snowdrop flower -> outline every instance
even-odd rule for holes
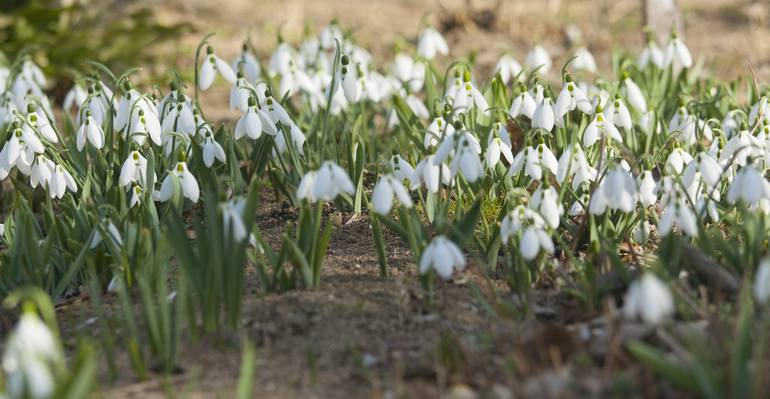
[[[572,61],[571,66],[576,70],[581,70],[586,71],[592,73],[596,73],[597,67],[593,56],[587,48],[581,46],[575,53],[576,58]]]
[[[223,79],[231,83],[235,83],[237,78],[236,74],[227,62],[215,55],[212,46],[208,46],[206,51],[207,53],[200,67],[198,84],[201,91],[206,91],[212,84],[218,72],[221,75]]]
[[[141,145],[144,143],[144,137],[149,136],[150,138],[155,144],[160,146],[162,144],[161,135],[161,126],[157,114],[153,111],[147,113],[142,109],[140,109],[134,118],[131,124],[132,131],[129,134],[133,136],[135,141]]]
[[[248,99],[250,98],[252,90],[256,91],[244,78],[243,72],[237,72],[237,78],[235,83],[231,89],[229,99],[229,106],[230,110],[238,110],[241,112],[246,112],[248,108]]]
[[[192,202],[197,203],[200,194],[200,190],[197,181],[188,168],[186,162],[180,160],[176,165],[168,174],[162,183],[160,191],[156,195],[156,200],[163,202],[169,201],[174,193],[174,178],[178,179],[182,190],[182,194]]]
[[[486,164],[488,168],[492,169],[499,163],[501,154],[502,154],[509,164],[512,163],[514,158],[511,149],[511,142],[506,127],[498,121],[490,132],[485,157]]]
[[[728,190],[727,197],[728,202],[733,204],[740,200],[744,201],[748,205],[752,207],[757,206],[760,201],[770,198],[770,184],[765,177],[760,174],[755,167],[749,165],[741,168],[735,177]]]
[[[338,84],[342,87],[345,98],[350,103],[355,103],[359,98],[360,93],[359,92],[357,72],[354,67],[350,63],[350,58],[346,55],[341,56],[341,67],[337,78]]]
[[[73,106],[73,105],[79,108],[84,104],[88,96],[87,90],[83,88],[80,84],[75,84],[67,93],[63,101],[62,108],[69,112]]]
[[[519,82],[520,94],[513,99],[509,112],[509,117],[514,118],[523,115],[532,120],[534,116],[537,105],[534,99],[526,88],[523,83]]]
[[[147,96],[141,94],[130,85],[127,80],[124,84],[124,89],[125,93],[121,98],[118,103],[117,109],[114,116],[113,124],[116,130],[123,131],[125,139],[128,132],[124,130],[130,123],[134,124],[140,110],[145,114],[154,113],[157,119],[157,107],[151,102]],[[144,143],[144,136],[135,139],[140,146]]]
[[[611,116],[611,120],[617,127],[625,129],[627,131],[632,129],[633,122],[630,113],[623,100],[617,94],[612,104],[611,109],[607,111]]]
[[[332,161],[325,161],[318,170],[309,172],[303,177],[297,190],[297,199],[308,199],[312,204],[319,200],[326,201],[332,201],[343,192],[353,196],[355,189],[345,170]]]
[[[423,86],[425,77],[425,66],[422,62],[416,61],[411,57],[403,53],[398,53],[395,57],[392,71],[395,78],[399,80],[402,85],[406,84],[411,92],[417,92],[421,90]]]
[[[741,130],[738,134],[734,135],[725,145],[719,157],[720,164],[726,165],[733,163],[740,166],[746,166],[751,156],[758,157],[763,155],[763,146],[761,142],[747,130]]]
[[[545,187],[541,186],[533,193],[530,203],[528,204],[529,208],[538,211],[545,221],[548,226],[555,229],[559,226],[560,221],[560,217],[564,212],[563,206],[559,202],[558,197],[558,193],[554,187],[550,186]]]
[[[143,196],[143,190],[140,185],[134,184],[131,189],[131,194],[130,205],[128,205],[132,208],[140,204]]]
[[[731,138],[734,134],[740,130],[740,121],[741,119],[739,115],[743,112],[739,110],[732,110],[727,112],[721,123],[722,127],[722,131],[727,138]]]
[[[449,50],[446,42],[442,35],[432,27],[426,27],[419,35],[417,50],[418,54],[427,59],[433,59],[437,53],[443,55],[447,55]]]
[[[646,113],[648,110],[647,103],[641,90],[637,84],[629,77],[627,72],[623,72],[622,90],[625,97],[630,105],[638,112],[642,114]]]
[[[288,134],[292,144],[299,155],[304,155],[303,145],[306,141],[306,137],[300,128],[292,122],[288,127]],[[279,152],[284,153],[288,149],[286,141],[283,133],[275,135],[275,143],[277,148]],[[283,126],[280,130],[284,131]]]
[[[532,127],[544,129],[550,132],[553,128],[555,122],[554,117],[554,112],[552,108],[550,98],[544,98],[538,105],[534,113],[532,120]]]
[[[440,182],[448,186],[451,182],[450,171],[446,164],[439,162],[435,162],[435,155],[429,155],[417,164],[414,170],[413,179],[411,183],[411,189],[415,190],[424,184],[430,193],[438,193]]]
[[[475,87],[471,81],[471,76],[470,71],[466,70],[463,74],[463,82],[459,88],[453,85],[454,91],[447,91],[448,95],[453,95],[453,102],[452,102],[454,113],[464,113],[469,112],[473,107],[485,115],[489,115],[489,107],[488,103],[480,91]]]
[[[688,68],[692,66],[692,57],[689,50],[683,41],[677,36],[676,32],[674,32],[669,43],[666,48],[665,52],[664,65],[668,66],[673,64],[684,68]]]
[[[260,76],[261,72],[259,64],[255,56],[248,51],[248,46],[245,42],[242,46],[241,54],[232,62],[231,66],[233,71],[242,71],[247,81],[252,84],[256,83]]]
[[[535,259],[541,250],[552,255],[554,251],[554,246],[552,241],[545,229],[547,225],[542,216],[534,210],[519,205],[505,216],[501,223],[500,230],[500,234],[503,244],[506,245],[515,236],[519,237],[519,251],[523,259],[529,261]]]
[[[119,178],[119,184],[122,186],[127,186],[133,183],[138,183],[141,185],[145,185],[145,180],[147,168],[147,160],[137,151],[132,151],[124,162],[121,168],[121,172]]]
[[[258,139],[262,133],[263,130],[268,134],[272,136],[276,136],[278,132],[272,119],[260,109],[256,107],[256,100],[251,96],[248,101],[248,109],[239,119],[236,125],[234,135],[236,140],[241,138],[245,135],[254,140]]]
[[[197,110],[193,110],[190,102],[186,100],[186,97],[180,94],[175,100],[171,100],[167,102],[168,109],[161,122],[161,134],[177,132],[188,136],[192,136],[197,135],[198,119],[202,119]],[[205,124],[204,120],[201,124]]]
[[[49,185],[55,164],[43,155],[37,155],[31,166],[30,183],[31,188],[35,188],[39,185],[43,187]]]
[[[695,155],[693,162],[686,163],[688,164],[683,174],[684,185],[689,187],[693,182],[696,173],[699,173],[705,184],[709,187],[713,187],[718,183],[722,173],[722,169],[719,164],[708,152],[703,151]]]
[[[563,183],[568,177],[572,176],[572,189],[576,191],[578,187],[585,182],[590,182],[596,179],[597,175],[597,170],[590,165],[587,160],[585,154],[577,142],[574,146],[567,146],[558,161],[558,166],[555,174],[558,183]]]
[[[122,237],[119,231],[115,225],[111,220],[106,220],[106,225],[105,229],[108,235],[108,239],[114,243],[115,245],[119,247],[123,245]],[[91,249],[93,249],[97,246],[102,242],[102,237],[100,231],[97,229],[95,229],[94,234],[89,247]]]
[[[770,115],[770,105],[766,96],[762,96],[759,101],[752,106],[749,113],[748,122],[749,126],[754,126],[757,122],[757,120],[762,121]]]
[[[594,192],[591,197],[589,205],[589,212],[594,215],[603,214],[607,209],[616,210],[626,213],[633,211],[638,197],[636,183],[630,173],[624,169],[620,164],[608,172]]]
[[[235,198],[220,205],[223,219],[223,230],[226,238],[229,238],[231,233],[236,242],[241,242],[249,235],[243,219],[243,214],[246,202],[245,198],[239,197],[240,198]]]
[[[53,168],[48,186],[49,190],[49,194],[51,198],[62,198],[68,189],[73,193],[77,192],[77,186],[74,179],[70,173],[60,165],[56,164]]]
[[[442,278],[446,280],[451,279],[454,269],[463,270],[465,266],[466,262],[462,253],[455,243],[443,235],[439,235],[434,238],[422,253],[420,261],[419,270],[421,274],[427,274],[432,268]]]
[[[451,123],[447,123],[443,117],[439,116],[434,119],[428,127],[425,134],[423,144],[426,149],[435,146],[447,136],[452,136],[455,132],[455,128]]]
[[[55,381],[52,369],[53,363],[61,359],[61,351],[54,335],[35,313],[26,310],[21,316],[18,324],[8,338],[2,358],[2,368],[6,378],[6,393],[13,398],[32,398],[36,399],[49,398],[53,395],[55,387]]]
[[[393,175],[400,181],[408,180],[411,183],[414,179],[415,170],[410,163],[405,160],[399,155],[394,155],[391,159],[390,163]]]
[[[222,147],[218,142],[214,140],[212,133],[207,133],[202,145],[202,154],[205,167],[212,167],[215,158],[224,163],[226,159],[225,153]]]
[[[623,140],[618,130],[613,123],[605,118],[601,105],[596,107],[596,112],[593,120],[585,129],[583,136],[583,144],[585,147],[589,147],[593,145],[603,137],[608,137],[608,138],[622,143]]]
[[[546,49],[539,45],[536,45],[528,54],[525,60],[525,67],[530,71],[534,70],[539,67],[538,72],[543,75],[547,74],[550,69],[552,65],[551,58]]]
[[[514,175],[518,173],[523,169],[526,175],[534,180],[539,181],[543,178],[543,169],[550,171],[552,174],[556,174],[558,169],[558,162],[552,152],[544,143],[540,143],[537,147],[527,146],[515,156],[508,173],[510,175]]]
[[[662,68],[666,65],[664,53],[655,42],[652,34],[648,34],[648,39],[647,44],[642,51],[637,62],[639,69],[643,70],[652,65],[658,68]]]
[[[553,109],[556,119],[557,126],[564,127],[563,117],[569,112],[577,108],[586,115],[590,115],[593,109],[592,105],[583,91],[572,81],[572,78],[568,73],[565,78],[565,82],[559,94],[555,105]]]
[[[654,205],[657,201],[657,185],[652,175],[652,172],[648,170],[644,170],[639,177],[639,202],[645,207]]]
[[[467,181],[472,183],[484,175],[484,170],[479,157],[481,150],[478,140],[470,132],[463,130],[454,135],[446,137],[437,150],[434,163],[439,166],[451,153],[452,159],[450,166],[450,174],[453,179],[460,170]]]
[[[668,199],[658,225],[659,234],[663,237],[669,234],[676,225],[680,231],[692,237],[697,236],[698,231],[697,218],[684,195],[678,191],[672,195],[670,194],[667,195]]]
[[[383,175],[375,186],[372,195],[372,207],[379,215],[388,215],[392,209],[394,196],[406,208],[411,208],[413,204],[410,196],[408,192],[404,187],[399,179],[391,175]]]
[[[97,149],[101,149],[104,144],[104,133],[101,127],[93,117],[90,111],[87,111],[87,115],[85,120],[78,130],[76,139],[76,143],[78,151],[82,151],[85,146],[86,140],[94,147]]]
[[[11,132],[10,137],[6,142],[0,152],[0,179],[4,179],[15,165],[21,173],[27,175],[31,174],[31,165],[35,154],[42,154],[45,150],[44,146],[31,129],[22,129],[17,121],[11,125]]]
[[[498,62],[495,68],[495,73],[499,74],[501,78],[503,84],[507,85],[514,78],[519,75],[522,70],[521,65],[510,55],[504,54]]]
[[[770,258],[764,258],[760,263],[756,271],[754,278],[754,296],[757,303],[765,305],[770,298]]]
[[[669,155],[666,160],[665,166],[665,170],[669,173],[677,174],[678,175],[682,173],[684,166],[688,164],[693,160],[692,156],[677,145],[672,151]]]
[[[30,104],[28,108],[27,122],[44,138],[51,143],[58,143],[58,138],[54,129],[44,110],[40,109]],[[29,126],[25,124],[22,128],[29,129]]]
[[[673,297],[668,287],[654,275],[650,273],[645,273],[632,283],[625,297],[623,312],[625,317],[631,319],[640,318],[645,323],[651,325],[657,325],[674,312],[674,302]]]

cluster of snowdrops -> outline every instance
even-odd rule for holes
[[[685,43],[674,34],[661,48],[651,39],[638,55],[614,55],[610,75],[600,75],[590,52],[584,47],[574,50],[558,72],[546,48],[537,45],[520,64],[512,55],[503,55],[488,81],[477,80],[472,61],[437,62],[449,52],[443,35],[428,26],[420,33],[415,49],[400,49],[386,68],[378,68],[369,53],[334,23],[295,47],[280,40],[272,54],[261,63],[246,43],[235,59],[226,60],[217,55],[214,37],[206,37],[196,51],[197,70],[190,85],[174,73],[167,92],[155,87],[143,91],[131,83],[132,70],[117,76],[98,63],[88,65],[58,110],[45,94],[46,78],[34,61],[23,55],[0,71],[0,176],[4,188],[0,237],[0,287],[5,294],[22,285],[36,284],[57,300],[93,277],[110,293],[135,282],[148,252],[155,255],[166,240],[173,249],[163,262],[175,258],[192,282],[189,292],[205,293],[204,284],[219,284],[221,295],[210,300],[227,309],[227,321],[237,320],[246,262],[256,263],[261,284],[270,291],[318,285],[332,224],[322,216],[328,207],[368,217],[382,273],[387,276],[387,250],[381,229],[388,228],[408,244],[426,290],[433,291],[436,277],[449,280],[472,258],[489,269],[504,269],[512,288],[527,291],[547,267],[571,261],[574,273],[588,275],[591,253],[619,254],[622,247],[643,251],[651,241],[672,237],[694,243],[711,228],[740,229],[740,219],[765,219],[770,211],[770,105],[760,89],[748,80],[743,103],[736,85],[717,84],[702,78]],[[2,363],[9,397],[49,397],[55,388],[50,364],[61,355],[47,327],[31,312],[26,312],[6,344]],[[624,314],[653,325],[672,315],[676,305],[665,281],[676,276],[644,272],[632,283],[624,301]],[[268,246],[254,222],[257,200],[268,200],[271,192],[298,208],[298,221],[289,223],[280,251]],[[744,272],[754,275],[755,300],[765,302],[770,296],[770,262],[762,260],[768,225],[762,224],[756,232],[760,243],[746,255]],[[238,116],[234,123],[216,123],[206,118],[199,99],[215,84],[230,85],[229,106]],[[196,227],[197,240],[188,241],[188,217],[206,219]],[[198,278],[223,273],[225,278]],[[46,344],[27,342],[40,337]]]

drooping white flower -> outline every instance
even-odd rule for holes
[[[226,237],[230,237],[230,233],[237,243],[248,237],[248,233],[243,217],[246,201],[243,197],[237,197],[221,204],[220,208],[222,212],[223,224],[223,230]]]
[[[224,163],[226,159],[224,150],[220,144],[216,141],[211,133],[206,133],[206,137],[203,142],[202,147],[202,154],[205,167],[211,167],[216,159]]]
[[[625,317],[631,319],[640,318],[644,323],[652,325],[657,325],[674,312],[674,302],[672,294],[666,284],[651,273],[645,273],[632,283],[625,297],[623,312]]]
[[[678,175],[682,173],[684,166],[689,164],[693,159],[691,155],[680,147],[676,146],[669,155],[666,160],[665,167],[666,172]]]
[[[297,190],[297,198],[301,200],[306,199],[313,203],[320,201],[332,201],[342,193],[346,193],[352,196],[355,192],[355,188],[346,171],[332,161],[325,161],[317,171],[313,171],[306,173],[303,177]]]
[[[568,178],[572,176],[572,189],[577,190],[579,186],[585,182],[590,182],[596,179],[597,175],[597,170],[589,164],[583,151],[577,142],[575,145],[566,147],[558,161],[558,166],[556,174],[557,182],[562,183]]]
[[[89,112],[84,122],[78,130],[76,141],[78,151],[82,151],[85,146],[87,140],[95,149],[101,149],[104,145],[104,133],[101,127]]]
[[[723,165],[736,165],[743,166],[747,165],[751,157],[759,157],[763,156],[763,144],[747,130],[742,130],[728,140],[719,156],[719,162]]]
[[[586,47],[580,47],[575,53],[575,58],[570,65],[570,66],[576,70],[581,70],[586,71],[591,73],[595,73],[597,69],[596,63],[593,56],[590,52]]]
[[[728,190],[727,199],[730,203],[735,203],[740,200],[744,201],[748,206],[757,206],[761,200],[770,198],[770,183],[753,166],[749,165],[741,168],[736,175]]]
[[[242,72],[238,72],[236,81],[233,85],[230,91],[229,102],[229,106],[230,110],[238,110],[241,112],[247,112],[249,105],[248,101],[252,94],[252,91],[257,91],[251,84],[246,81]]]
[[[438,116],[431,122],[426,131],[423,142],[425,148],[427,149],[440,143],[447,136],[452,136],[455,132],[455,128],[451,123],[447,123],[444,117]]]
[[[437,55],[435,54],[447,55],[449,50],[446,42],[442,35],[432,27],[426,27],[419,35],[417,50],[418,54],[427,59],[432,59]]]
[[[658,225],[658,232],[662,237],[667,235],[671,232],[674,225],[682,232],[692,237],[697,236],[698,230],[697,221],[697,217],[687,200],[682,194],[670,196],[666,204]]]
[[[135,206],[140,205],[143,197],[143,189],[138,185],[136,184],[132,186],[131,191],[131,197],[129,206],[132,208]]]
[[[350,63],[350,58],[346,55],[341,56],[341,66],[337,78],[338,84],[342,87],[344,96],[349,103],[356,103],[360,97],[359,84],[356,67]]]
[[[770,258],[765,257],[760,263],[756,271],[754,278],[754,297],[758,304],[766,304],[770,298]]]
[[[594,192],[591,197],[589,205],[589,212],[592,214],[603,214],[608,208],[612,210],[619,210],[625,213],[631,212],[635,207],[638,197],[638,193],[635,180],[627,170],[618,165],[608,172]]]
[[[554,105],[553,110],[556,120],[556,125],[560,127],[564,127],[564,116],[569,112],[577,108],[582,112],[588,115],[590,115],[593,109],[592,105],[585,94],[572,80],[571,76],[567,75],[565,79],[565,83],[557,98],[556,104]]]
[[[411,164],[404,159],[399,155],[394,155],[391,159],[390,163],[392,171],[393,176],[397,178],[399,182],[400,181],[408,180],[411,183],[414,179],[415,169],[411,165]]]
[[[642,114],[646,113],[648,110],[647,103],[641,90],[637,84],[625,73],[625,77],[622,82],[623,84],[622,89],[624,93],[625,97],[630,105],[638,112]]]
[[[67,93],[63,101],[62,108],[68,112],[70,112],[72,107],[74,106],[79,109],[85,102],[88,96],[88,92],[79,84],[75,84]]]
[[[532,120],[532,127],[544,129],[550,132],[553,128],[555,121],[553,108],[552,107],[550,98],[546,97],[540,102],[535,110]]]
[[[104,220],[105,230],[108,235],[107,239],[119,247],[123,245],[123,240],[119,230],[111,220]],[[89,248],[93,249],[99,245],[103,241],[102,236],[98,228],[94,229],[94,234],[90,243]]]
[[[497,122],[490,132],[485,155],[486,164],[488,168],[492,169],[499,163],[501,154],[506,159],[509,164],[513,163],[514,157],[511,150],[510,138],[506,129],[502,123]]]
[[[661,69],[667,64],[665,61],[665,55],[655,42],[650,34],[647,44],[642,51],[637,62],[639,69],[643,70],[651,65]]]
[[[585,129],[583,135],[583,143],[584,147],[589,147],[593,145],[603,137],[623,143],[622,137],[612,121],[607,119],[604,114],[601,106],[597,106],[595,115],[593,120]]]
[[[5,383],[6,393],[12,398],[25,398],[42,399],[52,397],[55,389],[55,381],[53,371],[53,363],[62,358],[61,350],[53,333],[34,313],[26,311],[21,316],[18,324],[7,340],[2,359],[2,368],[5,375],[6,385]]]
[[[256,107],[256,100],[250,97],[249,102],[249,106],[246,112],[241,116],[236,124],[234,135],[236,140],[246,136],[254,140],[258,139],[261,135],[263,131],[272,136],[276,136],[278,132],[275,125],[270,116],[265,113],[260,109]]]
[[[608,108],[608,114],[611,115],[610,118],[616,127],[625,129],[627,131],[631,131],[633,122],[631,117],[630,112],[626,106],[624,101],[617,95],[611,105],[609,110]]]
[[[49,196],[52,198],[57,198],[61,199],[68,190],[74,193],[77,192],[77,186],[75,181],[71,174],[64,168],[57,163],[52,170],[48,186],[49,190]]]
[[[525,66],[527,70],[532,71],[539,67],[538,71],[542,76],[548,73],[552,65],[552,61],[550,56],[545,48],[540,45],[536,45],[528,54],[525,60]]]
[[[515,58],[508,54],[504,54],[498,62],[495,68],[495,72],[499,74],[502,80],[502,83],[506,85],[522,71],[522,67]]]
[[[523,169],[526,176],[538,181],[542,179],[544,170],[549,170],[552,174],[556,174],[558,169],[558,161],[548,147],[543,142],[536,147],[528,146],[523,149],[515,156],[512,164],[509,170],[509,175],[513,175],[518,173]]]
[[[531,95],[521,83],[520,85],[520,94],[513,99],[509,112],[509,117],[514,118],[523,115],[530,119],[533,119],[535,112],[537,108],[537,104]]]
[[[246,43],[243,43],[241,54],[231,63],[232,70],[236,72],[242,71],[246,80],[253,85],[259,79],[261,72],[259,64],[255,56],[250,52]]]
[[[451,182],[450,171],[448,166],[444,163],[435,163],[435,155],[429,155],[418,163],[414,169],[413,177],[414,177],[411,183],[411,189],[413,190],[417,189],[423,185],[432,193],[437,193],[439,189],[439,184],[449,185]]]
[[[237,78],[236,74],[227,62],[222,59],[215,54],[212,46],[208,46],[206,50],[206,55],[200,67],[198,80],[199,90],[206,91],[211,86],[218,72],[222,77],[222,78],[231,83],[235,83]]]
[[[400,86],[405,85],[412,92],[417,92],[421,90],[423,86],[425,78],[425,66],[422,62],[416,61],[411,57],[403,53],[399,53],[395,56],[392,70],[393,76],[399,81]]]
[[[657,201],[657,185],[654,179],[651,171],[645,170],[640,174],[639,179],[639,199],[640,203],[644,206],[650,206],[654,205]]]
[[[555,229],[559,226],[561,216],[564,212],[564,208],[559,202],[558,193],[553,186],[544,187],[540,186],[532,195],[531,201],[529,202],[528,207],[538,212],[543,218],[548,226]]]
[[[119,184],[122,186],[127,186],[133,183],[137,183],[144,186],[147,172],[147,160],[137,151],[132,151],[124,162],[121,168],[121,172],[119,178]]]
[[[664,65],[668,66],[673,64],[679,67],[688,68],[692,66],[692,56],[686,44],[675,34],[673,34],[671,39],[665,50],[664,57]]]
[[[766,96],[762,96],[758,102],[752,105],[749,113],[748,120],[748,124],[753,127],[757,122],[758,118],[760,122],[770,116],[770,104]],[[739,125],[736,121],[736,129]],[[726,135],[729,137],[732,135]],[[724,125],[723,128],[724,131]]]
[[[455,269],[460,270],[464,269],[466,262],[462,253],[455,243],[443,235],[439,235],[434,238],[422,253],[420,261],[419,270],[421,274],[428,273],[432,268],[442,278],[446,280],[450,279]]]
[[[28,124],[23,125],[23,129],[28,129],[31,127],[47,141],[53,143],[58,143],[58,137],[45,111],[29,104],[28,109],[29,113],[27,116],[27,120]]]
[[[173,196],[174,190],[174,178],[178,179],[182,190],[182,194],[192,202],[197,203],[200,193],[199,186],[194,176],[188,169],[186,162],[180,161],[176,165],[168,174],[164,180],[159,191],[156,196],[156,200],[162,202],[166,202]]]
[[[397,198],[399,202],[406,208],[411,208],[413,204],[412,200],[408,192],[399,179],[391,175],[384,175],[378,181],[374,188],[372,196],[372,207],[378,214],[385,215],[389,214],[393,204],[393,199]]]
[[[481,147],[475,136],[466,130],[461,130],[454,135],[446,137],[437,150],[434,160],[435,165],[442,164],[451,154],[450,175],[453,179],[460,171],[467,181],[472,183],[484,175],[484,170],[479,157],[481,151]]]
[[[455,113],[465,113],[470,112],[471,109],[475,109],[485,115],[489,115],[489,107],[488,103],[481,92],[479,91],[471,81],[471,76],[470,71],[466,70],[463,74],[463,83],[459,86],[451,86],[451,89],[447,91],[447,97],[451,96],[453,109]]]
[[[692,162],[688,163],[683,174],[684,185],[689,187],[693,182],[696,173],[699,173],[704,183],[709,187],[713,187],[718,183],[722,173],[722,168],[717,161],[707,151],[702,151],[695,156]]]
[[[535,259],[541,250],[550,254],[554,252],[554,245],[549,235],[545,230],[547,225],[542,216],[534,210],[519,205],[504,217],[501,223],[500,230],[500,234],[503,244],[507,244],[513,237],[519,237],[518,246],[522,258],[529,260]]]

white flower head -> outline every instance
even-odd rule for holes
[[[394,198],[398,199],[399,203],[406,208],[411,208],[413,204],[410,194],[399,179],[391,175],[384,175],[378,181],[374,188],[372,196],[372,207],[378,214],[385,215],[389,214],[392,208]]]
[[[460,250],[455,243],[443,235],[435,236],[425,249],[421,256],[419,268],[420,273],[424,274],[428,272],[432,269],[442,278],[446,280],[451,279],[454,269],[463,270],[466,264],[465,258]]]
[[[645,273],[635,281],[631,285],[626,295],[623,310],[624,317],[631,319],[640,318],[645,324],[656,325],[660,323],[674,312],[674,299],[667,285],[651,273]]]
[[[218,72],[227,82],[235,83],[237,79],[236,74],[228,63],[219,57],[214,52],[213,47],[207,45],[206,54],[200,67],[198,84],[201,91],[206,91],[212,84]]]
[[[332,161],[325,161],[318,170],[309,172],[303,177],[297,190],[297,199],[307,199],[312,203],[319,201],[332,201],[342,193],[346,193],[352,196],[355,192],[355,188],[346,171]]]

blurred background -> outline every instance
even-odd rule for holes
[[[49,91],[56,97],[61,97],[77,74],[89,71],[82,63],[87,60],[97,60],[119,71],[140,65],[143,69],[138,78],[150,83],[166,82],[169,69],[176,68],[185,76],[191,76],[194,49],[201,37],[209,32],[217,32],[211,42],[222,57],[233,58],[248,37],[263,61],[274,47],[279,33],[292,44],[298,45],[306,31],[317,32],[322,26],[335,19],[352,32],[358,41],[373,53],[377,65],[386,66],[396,46],[406,47],[413,43],[421,24],[431,24],[446,36],[453,57],[474,57],[481,72],[490,70],[503,52],[508,52],[521,62],[534,43],[540,43],[550,51],[557,65],[562,64],[576,47],[585,45],[595,55],[600,71],[608,72],[612,48],[622,48],[627,51],[637,51],[644,44],[643,25],[654,25],[661,39],[667,38],[672,24],[679,27],[696,60],[702,59],[706,71],[724,79],[733,79],[748,73],[747,63],[751,62],[761,79],[770,77],[770,0],[353,0],[47,0],[1,0],[0,5],[0,49],[10,61],[20,53],[28,53],[55,79]]]

